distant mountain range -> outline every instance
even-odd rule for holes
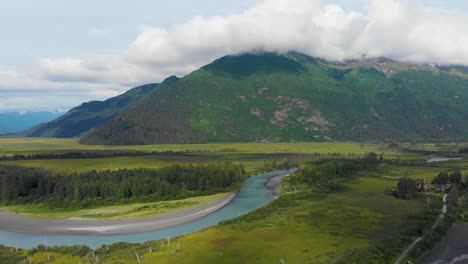
[[[328,141],[439,140],[468,139],[468,72],[466,67],[458,66],[414,65],[383,58],[329,62],[292,52],[286,54],[266,53],[224,57],[180,79],[166,81],[159,85],[150,85],[135,97],[131,96],[123,104],[113,103],[118,97],[99,104],[95,102],[82,105],[54,121],[29,131],[28,136],[74,137],[83,134],[79,142],[85,144],[158,144],[224,142],[273,142]]]
[[[51,112],[29,112],[25,113],[13,112],[8,112],[6,113],[0,113],[0,134],[14,133],[28,129],[38,124],[52,120],[56,118],[63,113]]]
[[[146,95],[150,93],[154,89],[158,87],[158,84],[149,84],[134,88],[123,94],[109,99],[105,101],[95,101],[84,103],[81,105],[72,109],[62,116],[59,117],[52,121],[38,125],[26,131],[19,134],[19,135],[27,137],[71,138],[77,137],[93,128],[97,127],[105,123],[124,111],[129,107],[137,102]]]

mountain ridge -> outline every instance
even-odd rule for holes
[[[166,84],[146,96],[141,101],[104,124],[81,137],[80,142],[84,144],[108,144],[112,145],[135,144],[161,144],[227,142],[271,142],[369,140],[419,140],[445,140],[466,138],[468,129],[468,113],[463,109],[468,109],[468,80],[458,75],[449,73],[435,67],[409,64],[381,58],[338,64],[292,52],[286,54],[268,53],[225,56],[189,74],[175,83]]]
[[[158,84],[153,83],[136,87],[120,95],[108,99],[104,101],[92,101],[83,103],[79,106],[73,108],[63,115],[49,122],[40,124],[32,128],[18,134],[18,135],[26,137],[41,137],[64,138],[70,138],[77,137],[86,132],[102,124],[116,116],[120,113],[139,100],[152,90],[157,88]]]

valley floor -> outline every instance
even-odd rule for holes
[[[357,156],[369,152],[385,153],[385,157],[389,160],[376,169],[357,173],[353,178],[341,184],[339,189],[327,195],[302,188],[285,180],[281,185],[281,196],[261,209],[199,232],[165,241],[151,241],[141,244],[116,244],[102,247],[92,252],[79,247],[72,247],[25,250],[0,249],[0,260],[12,259],[9,263],[16,263],[14,259],[31,259],[33,263],[96,263],[96,255],[101,263],[289,263],[393,263],[403,250],[432,225],[442,206],[441,195],[433,195],[429,210],[424,196],[413,200],[399,200],[386,194],[387,189],[395,188],[400,178],[406,175],[414,179],[432,180],[439,172],[460,169],[464,175],[468,173],[468,160],[429,164],[424,163],[429,154],[446,154],[455,146],[427,144],[401,146],[397,149],[381,145],[363,145],[348,143],[307,143],[303,144],[228,144],[204,146],[164,146],[175,149],[203,149],[208,152],[199,151],[196,156],[219,155],[217,161],[226,160],[244,162],[251,162],[249,170],[254,171],[269,163],[283,159],[285,153],[300,165],[309,160],[315,160],[338,153],[345,157]],[[18,142],[4,142],[4,153],[11,153]],[[35,161],[7,161],[12,164],[23,166]],[[59,161],[45,161],[41,167],[51,164],[59,169]],[[54,151],[67,149],[56,145],[49,141]],[[33,148],[23,145],[23,151],[28,152]],[[64,160],[65,164],[80,160]],[[71,149],[75,143],[67,141]],[[143,256],[139,260],[136,255]]]
[[[286,263],[329,263],[338,259],[345,254],[355,251],[366,251],[383,242],[389,251],[381,253],[381,263],[390,263],[395,260],[405,247],[415,239],[426,226],[430,226],[436,216],[427,211],[425,201],[419,199],[411,201],[398,200],[383,193],[386,189],[394,187],[402,172],[406,171],[415,178],[430,178],[442,168],[384,165],[376,171],[360,173],[355,179],[345,184],[342,190],[326,196],[320,194],[304,192],[300,190],[291,190],[287,183],[283,184],[281,197],[268,206],[234,220],[224,222],[219,226],[178,238],[173,238],[171,245],[166,241],[154,241],[139,245],[113,245],[96,250],[102,263],[139,263],[135,257],[135,250],[144,257],[140,263],[281,263],[282,259]],[[84,261],[58,249],[35,253],[32,258],[33,263],[46,263],[46,256],[52,256],[56,261],[51,263],[61,263],[66,260],[70,263],[78,263]],[[431,205],[437,213],[442,205],[436,198]],[[392,240],[399,236],[405,239]],[[147,251],[150,244],[152,252]],[[368,263],[366,262],[348,262],[352,263]]]

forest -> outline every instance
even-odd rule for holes
[[[338,186],[340,180],[344,180],[352,176],[354,173],[368,169],[374,168],[383,161],[383,155],[378,156],[376,153],[371,152],[361,158],[349,159],[323,159],[319,161],[310,163],[302,167],[300,171],[292,179],[300,183],[304,183],[320,191],[329,192],[335,190]]]
[[[4,155],[0,156],[0,161],[8,161],[25,160],[62,159],[95,159],[100,158],[123,157],[135,157],[142,156],[157,155],[159,152],[151,152],[76,152],[54,153],[42,153],[24,154]],[[178,154],[172,152],[166,154]]]
[[[214,164],[180,165],[174,165],[158,169],[124,169],[113,171],[92,171],[84,173],[66,175],[54,174],[40,169],[4,166],[0,166],[0,202],[7,204],[18,204],[38,202],[50,203],[56,206],[73,204],[82,208],[90,205],[132,202],[153,202],[174,199],[179,199],[188,197],[232,190],[236,183],[240,183],[245,177],[245,168],[241,165],[230,163],[212,163]]]

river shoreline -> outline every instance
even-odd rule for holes
[[[0,230],[6,232],[27,235],[39,235],[43,236],[60,235],[120,235],[150,232],[185,224],[196,220],[202,218],[219,210],[231,203],[236,197],[238,193],[234,193],[205,205],[182,210],[176,212],[154,216],[150,218],[138,220],[106,220],[102,221],[84,220],[48,220],[31,218],[19,215],[6,211],[0,211]]]
[[[445,157],[440,157],[434,156],[427,160],[426,163],[430,164],[437,163],[441,163],[449,161],[458,161],[463,159],[463,157],[451,157],[453,158]]]
[[[84,245],[96,250],[103,245],[108,245],[121,242],[130,243],[141,243],[187,235],[216,225],[223,221],[231,219],[253,211],[266,205],[275,199],[274,192],[278,193],[280,180],[296,171],[296,169],[274,171],[256,175],[246,179],[238,193],[233,194],[222,201],[215,201],[210,205],[217,206],[211,208],[205,207],[206,211],[201,211],[200,207],[194,209],[190,212],[184,211],[191,216],[183,215],[174,215],[174,212],[157,223],[149,221],[133,221],[127,226],[118,220],[106,221],[110,224],[98,226],[94,223],[89,221],[78,221],[77,225],[68,224],[57,226],[57,220],[43,220],[29,219],[24,223],[16,221],[18,216],[13,213],[14,218],[10,219],[7,226],[5,220],[5,212],[0,212],[0,244],[10,247],[33,248],[39,245],[60,246]],[[174,221],[174,217],[178,218],[179,223]],[[37,221],[41,223],[40,229]]]
[[[269,190],[273,192],[274,196],[276,197],[280,195],[280,189],[282,180],[287,177],[291,175],[291,173],[287,173],[289,174],[284,174],[270,177],[266,183],[265,182],[265,187]]]
[[[183,225],[193,222],[212,214],[220,210],[233,202],[238,196],[238,191],[208,204],[160,215],[145,219],[133,220],[104,220],[100,221],[88,220],[53,220],[37,219],[19,215],[6,211],[0,209],[0,231],[22,235],[56,236],[69,235],[97,235],[101,236],[114,235],[124,235],[151,232]],[[286,173],[270,177],[265,183],[265,187],[274,194],[274,197],[279,196],[281,181],[292,173]]]

